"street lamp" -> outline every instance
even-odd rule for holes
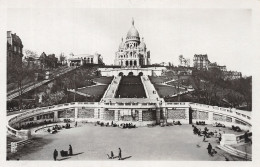
[[[180,72],[178,70],[177,74],[178,78],[178,90],[177,88],[178,94],[178,102],[180,102],[180,89],[179,91],[180,83],[179,85]]]

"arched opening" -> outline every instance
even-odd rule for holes
[[[138,76],[143,76],[143,72],[139,72]]]
[[[123,72],[121,72],[120,71],[119,76],[123,76]]]
[[[128,76],[133,76],[133,72],[129,72]]]
[[[138,65],[137,64],[137,61],[135,59],[134,61],[134,66]]]
[[[130,62],[130,66],[134,65],[133,64],[131,59]]]
[[[124,62],[126,63],[126,66],[128,66],[128,61]]]

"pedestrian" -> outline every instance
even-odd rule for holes
[[[58,151],[55,149],[53,153],[53,156],[55,162],[56,160],[58,155]]]
[[[73,153],[72,147],[73,146],[69,145],[69,154],[70,156],[74,154]]]
[[[212,155],[211,154],[212,146],[209,142],[207,149],[208,149],[208,154]]]
[[[203,142],[206,142],[206,135],[204,133]]]
[[[75,127],[77,127],[77,120],[75,123]]]
[[[114,155],[112,150],[111,153],[111,158],[114,159]]]
[[[119,160],[121,160],[122,154],[121,148],[119,148],[119,155],[118,156]]]

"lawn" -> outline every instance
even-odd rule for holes
[[[178,93],[178,89],[171,86],[163,85],[154,84],[154,86],[158,93],[161,98],[165,97],[166,96],[171,96]],[[180,88],[180,92],[184,91],[184,89]]]
[[[151,82],[151,83],[155,84],[153,83],[162,83],[170,80],[173,78],[169,78],[165,76],[159,76],[157,77],[153,76],[149,76],[149,78]]]
[[[98,78],[94,78],[93,81],[104,84],[110,84],[113,79],[113,77],[100,77]]]
[[[105,92],[108,86],[109,85],[96,85],[98,86],[93,86],[80,89],[76,90],[79,92],[92,96],[102,96]]]

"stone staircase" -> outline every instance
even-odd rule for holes
[[[225,151],[230,154],[235,156],[246,160],[250,160],[251,162],[252,158],[252,155],[236,149],[228,145],[222,145],[224,146],[218,145],[217,147],[222,150]]]

